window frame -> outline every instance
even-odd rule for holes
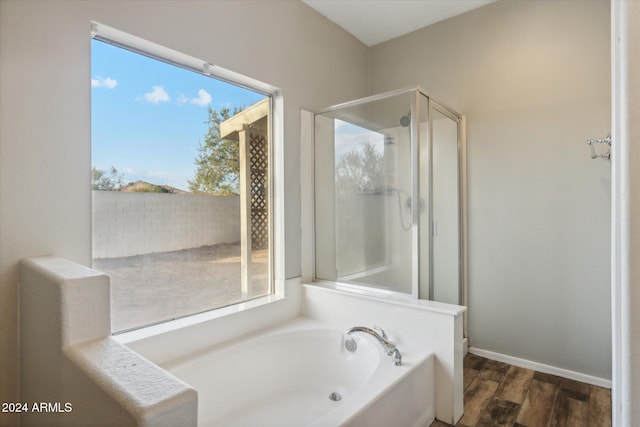
[[[203,75],[265,95],[269,100],[268,133],[268,229],[269,237],[268,258],[269,294],[235,303],[230,306],[213,307],[207,312],[213,312],[216,317],[230,311],[235,311],[277,301],[285,296],[284,229],[284,156],[283,141],[284,125],[283,110],[284,104],[281,90],[274,86],[189,55],[146,40],[97,22],[91,21],[91,38]],[[181,318],[201,317],[203,313],[194,313]],[[154,324],[140,326],[134,329],[154,328]],[[176,319],[169,318],[162,323],[176,322]],[[129,333],[129,329],[117,333]]]

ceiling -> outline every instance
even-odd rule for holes
[[[485,5],[496,0],[301,0],[306,4],[314,9],[353,35],[369,47],[417,30],[446,19]]]

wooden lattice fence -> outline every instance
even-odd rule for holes
[[[269,160],[268,140],[267,136],[263,133],[252,130],[250,133],[249,144],[250,166],[251,215],[251,244],[253,249],[264,249],[268,247],[269,243],[269,232],[268,189],[268,158]]]

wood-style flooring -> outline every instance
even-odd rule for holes
[[[609,389],[599,387],[483,358],[469,353],[464,360],[464,415],[456,425],[458,427],[486,427],[490,426],[539,427],[573,426],[578,427],[611,427],[611,394]],[[449,425],[437,420],[432,423],[430,427],[443,427]]]

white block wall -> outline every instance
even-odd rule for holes
[[[94,258],[109,258],[185,249],[221,243],[240,242],[240,202],[238,196],[223,196],[102,191],[93,191],[92,204],[93,236],[92,249]]]

